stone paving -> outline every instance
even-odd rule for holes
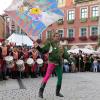
[[[61,92],[64,94],[64,98],[60,98],[55,96],[55,92],[56,82],[57,81],[56,77],[52,77],[48,82],[44,92],[44,98],[46,98],[46,100],[100,100],[100,73],[91,73],[87,72],[85,73],[69,73],[63,74],[63,81],[62,88]],[[22,82],[25,88],[26,89],[20,89],[20,87],[17,80],[9,79],[11,80],[4,81],[0,81],[0,100],[42,100],[38,98],[38,92],[42,78],[40,77],[38,78],[33,78],[35,79],[30,78],[26,79],[22,79]]]

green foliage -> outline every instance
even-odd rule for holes
[[[68,24],[73,24],[74,22],[74,20],[68,20],[68,22],[67,20]]]
[[[80,21],[81,22],[83,23],[87,21],[87,18],[81,18]]]
[[[98,21],[98,17],[97,16],[93,16],[92,18],[91,16],[91,21]]]

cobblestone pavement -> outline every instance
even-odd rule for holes
[[[56,97],[55,94],[56,81],[57,81],[56,77],[52,77],[48,82],[44,92],[44,96],[46,99],[47,100],[100,100],[100,73],[90,73],[86,72],[88,73],[71,73],[63,74],[63,81],[62,88],[61,92],[64,94],[64,98]],[[26,89],[20,89],[20,87],[17,80],[12,80],[12,79],[5,81],[0,81],[0,100],[42,100],[38,98],[38,92],[39,88],[42,78],[38,77],[40,78],[33,78],[35,79],[30,78],[26,79],[22,79],[22,82],[25,88]]]

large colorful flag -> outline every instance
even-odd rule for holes
[[[63,12],[57,7],[57,3],[56,0],[14,0],[11,5],[11,6],[7,8],[5,12],[9,15],[8,16],[12,17],[12,18],[19,26],[20,27],[24,30],[29,37],[33,38],[35,36],[40,34],[50,25],[63,17]]]

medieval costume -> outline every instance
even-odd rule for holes
[[[23,48],[20,48],[18,49],[18,60],[23,60],[24,61],[24,53],[23,53]],[[17,73],[18,78],[24,78],[24,70],[23,71],[18,70],[18,68],[17,69],[18,70]],[[22,67],[25,66],[22,64]],[[17,66],[18,67],[18,66]]]
[[[12,73],[12,78],[15,79],[18,77],[17,72],[17,67],[16,62],[18,59],[18,52],[17,48],[13,48],[12,55],[14,59],[14,67],[11,69]]]
[[[29,57],[29,53],[27,48],[26,47],[23,51],[23,59],[25,63],[25,66],[24,77],[27,78],[29,77],[29,67],[26,62]]]
[[[43,48],[39,48],[41,47],[37,46],[37,49],[44,54],[48,52],[49,52],[49,55],[48,60],[49,58],[48,67],[46,73],[46,74],[43,79],[41,85],[40,89],[39,90],[39,97],[42,98],[43,98],[43,95],[44,89],[48,80],[50,77],[53,71],[55,70],[58,77],[58,79],[56,87],[56,96],[63,97],[63,96],[60,92],[62,81],[62,62],[63,58],[67,58],[66,59],[68,58],[68,54],[64,48],[61,48],[60,44],[58,42],[54,41],[50,41],[46,43]]]
[[[37,49],[35,48],[34,47],[30,53],[31,56],[35,63],[33,64],[30,71],[31,71],[31,77],[33,78],[37,78],[37,71],[38,67],[37,69],[38,66],[36,62],[36,60],[38,57],[39,53]]]
[[[6,80],[7,78],[6,79],[7,72],[6,61],[4,60],[4,56],[5,58],[8,54],[8,49],[6,45],[4,44],[3,43],[2,50],[2,54],[3,60],[2,67],[2,71],[3,79]]]

